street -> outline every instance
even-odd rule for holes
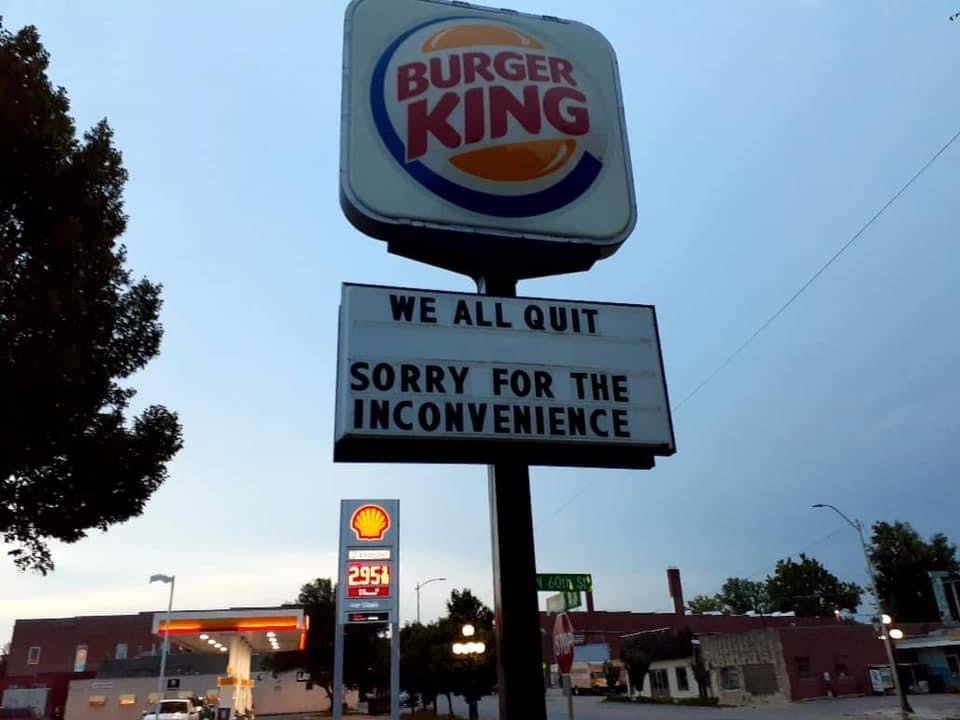
[[[604,703],[602,698],[594,697],[574,697],[575,720],[828,720],[856,718],[863,720],[884,720],[898,718],[896,699],[891,697],[869,697],[816,701],[767,706],[728,708],[710,708],[611,703]],[[915,720],[930,718],[960,718],[960,699],[953,695],[930,695],[922,697],[911,696],[910,700],[916,712]],[[566,720],[566,699],[555,690],[547,694],[547,712],[549,720]],[[479,705],[479,720],[497,720],[497,697],[487,697]],[[460,698],[455,697],[453,701],[455,714],[467,718],[467,707]],[[440,707],[441,715],[446,708],[446,701],[441,698]]]

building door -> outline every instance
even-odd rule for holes
[[[661,669],[650,670],[650,675],[651,693],[653,697],[670,697],[669,677],[667,669]]]

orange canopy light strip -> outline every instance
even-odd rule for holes
[[[306,646],[306,631],[301,631],[300,635],[298,647],[299,650],[304,650]]]
[[[208,632],[289,631],[296,631],[300,629],[297,618],[287,618],[267,617],[262,619],[240,620],[227,618],[198,621],[173,620],[170,624],[169,629],[170,635]],[[157,633],[162,634],[166,632],[167,624],[164,620],[159,622]]]

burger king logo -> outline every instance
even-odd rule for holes
[[[390,527],[390,516],[381,506],[373,504],[367,504],[357,508],[351,516],[350,525],[358,541],[382,541],[385,534]]]
[[[527,217],[548,213],[567,206],[589,190],[601,172],[610,129],[607,110],[585,69],[570,53],[510,23],[476,18],[450,18],[422,23],[401,34],[386,49],[377,61],[370,88],[371,108],[377,131],[394,160],[418,183],[442,199],[473,212],[500,217]]]

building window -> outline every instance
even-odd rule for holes
[[[724,667],[720,669],[720,685],[722,690],[740,690],[740,676],[736,667]]]
[[[121,694],[118,699],[120,705],[136,705],[136,694]]]
[[[86,666],[88,650],[88,645],[79,645],[76,647],[73,672],[84,672]]]
[[[677,685],[678,691],[689,691],[689,682],[686,668],[679,666],[675,668]]]
[[[809,657],[803,656],[797,656],[795,660],[797,672],[800,679],[807,679],[811,678],[810,660]]]
[[[27,665],[38,665],[40,660],[41,650],[41,646],[32,646],[28,648]]]
[[[667,670],[662,668],[650,670],[651,686],[651,694],[655,697],[670,697],[669,678]]]
[[[115,659],[120,660],[127,659],[128,655],[128,643],[117,643],[115,650]]]
[[[960,676],[960,658],[956,655],[947,655],[947,662],[949,671],[954,678]]]
[[[848,661],[848,657],[845,655],[835,657],[835,676],[838,678],[844,678],[849,676]]]

